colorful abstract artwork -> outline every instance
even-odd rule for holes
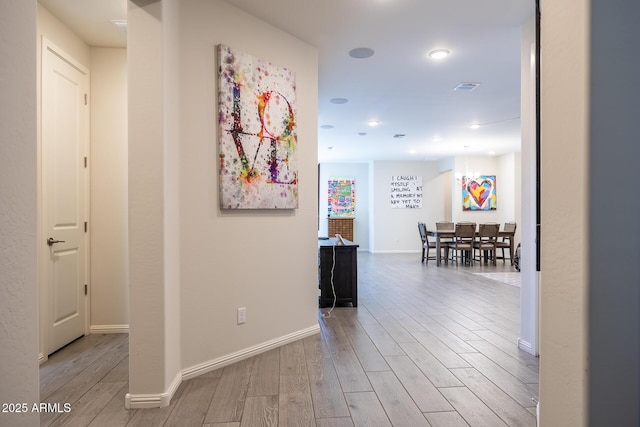
[[[462,177],[462,187],[463,211],[492,210],[496,210],[497,206],[496,185],[496,175],[481,175],[478,177]]]
[[[298,207],[298,182],[296,112],[296,75],[287,69],[238,51],[221,44],[219,50],[219,175],[220,209],[292,209]]]
[[[350,179],[336,179],[328,181],[328,217],[354,217],[355,213],[355,181]]]

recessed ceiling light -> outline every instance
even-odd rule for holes
[[[372,127],[378,126],[379,125],[379,121],[375,120],[370,120],[369,122],[368,120],[368,125]]]
[[[469,125],[470,128],[474,130],[478,129],[479,127],[480,129],[480,124],[477,123],[473,123]]]
[[[330,99],[330,102],[334,104],[344,104],[348,102],[348,99],[344,98],[334,98]]]
[[[410,149],[409,152],[411,154],[416,154],[416,150],[414,149]]]
[[[327,124],[319,126],[323,129],[331,129],[335,127],[332,125]]]
[[[359,59],[369,58],[370,57],[374,55],[374,51],[372,49],[364,47],[359,47],[361,48],[356,48],[349,51],[349,55],[354,58]]]
[[[438,142],[441,141],[441,137],[436,136],[432,138],[433,143],[434,142]]]
[[[429,52],[429,57],[436,60],[445,58],[450,55],[450,51],[446,49],[437,49]]]

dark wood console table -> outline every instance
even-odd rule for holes
[[[351,303],[353,307],[357,307],[357,251],[358,245],[348,240],[344,239],[345,245],[339,245],[336,238],[318,240],[319,262],[319,284],[320,290],[319,307],[329,307],[333,306],[334,298],[331,280],[332,268],[333,266],[333,286],[336,296],[336,305],[341,305],[347,303]],[[334,250],[335,252],[335,266],[334,263]]]

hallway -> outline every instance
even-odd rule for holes
[[[328,307],[319,312],[321,333],[184,382],[167,408],[128,411],[124,409],[124,397],[128,390],[128,348],[126,335],[90,335],[79,340],[55,354],[40,368],[42,401],[73,404],[71,413],[41,415],[41,425],[116,426],[233,426],[280,425],[349,426],[353,425],[434,426],[482,425],[535,426],[535,404],[538,394],[538,359],[518,349],[516,345],[519,328],[519,289],[510,265],[460,267],[453,265],[436,267],[434,263],[420,264],[419,254],[373,254],[361,252],[358,259],[359,289],[359,308],[337,307],[329,314]],[[510,284],[499,281],[503,275]]]

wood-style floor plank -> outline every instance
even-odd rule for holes
[[[354,427],[354,425],[351,417],[344,417],[342,418],[325,418],[316,420],[316,427]]]
[[[391,423],[396,426],[410,426],[414,427],[425,426],[429,426],[429,424],[411,397],[395,375],[391,372],[370,372],[368,375],[376,393]]]
[[[472,331],[466,328],[458,323],[447,317],[442,315],[435,315],[429,317],[435,322],[449,331],[457,337],[464,341],[473,340],[477,340],[481,338]],[[428,329],[432,332],[439,327],[433,323],[428,323]]]
[[[507,426],[493,411],[466,387],[454,387],[452,388],[444,388],[440,389],[444,396],[446,397],[456,410],[465,420],[470,426],[477,427],[496,427]]]
[[[487,357],[480,353],[470,353],[461,355],[466,360],[477,370],[524,407],[531,406],[535,406],[532,400],[539,398],[528,386]]]
[[[129,357],[127,356],[106,375],[101,381],[104,382],[128,382],[129,378]],[[127,353],[128,355],[128,348]]]
[[[321,358],[317,360],[308,360],[307,364],[307,368],[309,375],[309,384],[316,418],[327,418],[344,417],[349,415],[334,363],[330,358]]]
[[[430,332],[416,332],[414,334],[419,342],[433,354],[446,368],[451,368],[469,367],[468,363],[463,359],[453,350]],[[463,349],[465,350],[462,352],[470,352],[474,351],[472,347],[468,346],[465,342],[465,344],[470,350]]]
[[[242,420],[240,426],[243,427],[252,427],[256,426],[265,427],[278,427],[278,397],[276,394],[271,396],[254,396],[248,397],[245,403]]]
[[[379,427],[392,426],[375,392],[359,392],[357,393],[349,393],[345,394],[349,407],[353,421],[355,426],[375,426]]]
[[[470,426],[458,412],[437,412],[433,413],[426,413],[425,415],[432,427],[466,427]]]
[[[174,409],[168,418],[163,427],[200,427],[204,420],[215,391],[219,381],[218,378],[195,378],[183,382],[184,388],[181,399],[177,401]]]
[[[350,342],[365,372],[366,371],[382,371],[390,369],[387,364],[383,356],[377,350],[370,338],[366,333],[358,333],[350,336]]]
[[[378,350],[381,355],[386,356],[403,355],[405,354],[401,347],[387,332],[380,324],[367,324],[362,326]]]
[[[318,310],[319,333],[183,382],[166,408],[126,410],[123,403],[128,389],[128,337],[124,335],[89,335],[53,354],[40,368],[43,401],[71,403],[73,411],[67,414],[41,414],[42,425],[89,425],[93,427],[186,426],[208,427],[299,426],[337,427],[372,425],[401,427],[423,425],[451,427],[487,425],[535,426],[535,406],[531,398],[538,396],[538,359],[518,348],[519,323],[519,288],[475,273],[513,272],[511,265],[485,266],[478,263],[472,267],[455,264],[436,267],[434,263],[424,264],[413,254],[370,254],[358,253],[359,307],[340,307]]]
[[[332,357],[340,383],[342,391],[345,393],[349,392],[368,391],[373,391],[364,370],[357,357],[351,345],[344,345],[336,348],[333,353]]]
[[[77,402],[126,357],[127,341],[122,339],[118,341],[112,341],[115,345],[109,347],[107,351],[101,351],[99,356],[67,382],[52,393],[46,398],[41,401],[54,404],[59,403],[73,403]],[[53,412],[41,413],[41,425],[46,426],[50,425],[60,414]]]
[[[128,384],[125,385],[120,391],[98,414],[89,425],[89,427],[122,427],[126,426],[136,413],[136,410],[127,410],[125,407],[125,397],[128,392]]]
[[[280,360],[279,349],[275,348],[252,358],[254,363],[247,394],[249,396],[270,396],[277,395],[279,390]]]
[[[539,373],[530,366],[523,363],[517,359],[504,352],[490,343],[483,341],[469,341],[468,343],[488,358],[525,383],[530,384],[538,383]]]
[[[389,356],[386,358],[394,373],[422,412],[452,411],[453,409],[446,399],[442,395],[438,390],[409,358],[408,356]]]
[[[436,387],[449,387],[462,386],[459,380],[431,353],[419,343],[404,343],[403,348],[409,357],[413,362],[427,377]]]
[[[465,385],[465,386],[477,396],[507,424],[511,426],[526,427],[535,427],[536,423],[535,417],[528,411],[514,400],[497,386],[473,368],[452,369],[452,371]]]
[[[117,345],[125,346],[128,341],[127,335],[113,334],[102,334],[100,335],[89,335],[79,340],[49,356],[49,359],[40,366],[40,400],[45,401],[56,391],[80,374],[101,357]]]
[[[306,360],[305,356],[304,345],[302,341],[295,341],[297,342],[290,343],[280,347],[280,375],[306,375]]]
[[[58,427],[62,426],[69,427],[83,427],[89,425],[100,411],[125,387],[127,383],[111,382],[106,383],[98,383],[72,405],[71,411],[56,418],[56,420],[49,425],[52,427]]]
[[[231,365],[224,367],[209,408],[204,422],[232,422],[241,420],[253,366],[253,362],[250,358]]]
[[[280,385],[278,423],[279,427],[287,427],[291,426],[302,427],[315,425],[315,419],[309,383],[309,379],[307,375],[281,375],[280,380]]]

